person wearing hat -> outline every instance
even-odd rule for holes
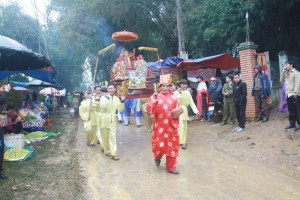
[[[210,102],[222,102],[223,98],[222,93],[222,85],[219,81],[218,82],[216,77],[212,77],[211,79],[211,83],[208,90],[209,92]]]
[[[180,115],[179,126],[179,131],[178,129],[180,141],[180,145],[182,145],[182,149],[186,149],[187,147],[186,141],[187,139],[187,125],[188,115],[188,111],[187,107],[190,106],[193,111],[196,115],[198,114],[198,110],[192,98],[191,94],[187,90],[188,85],[188,81],[185,79],[181,79],[180,82],[180,88],[173,94],[178,98],[179,104],[183,109],[183,112],[181,116]]]
[[[268,77],[262,72],[262,68],[261,65],[256,65],[255,68],[255,75],[253,79],[252,94],[255,98],[256,110],[257,114],[256,112],[257,117],[255,121],[255,122],[262,121],[263,123],[268,121],[268,117],[269,115],[267,101],[267,96],[270,96],[271,92],[270,82]],[[263,106],[263,111],[262,109]]]
[[[200,75],[196,77],[199,82],[197,89],[197,102],[198,116],[199,114],[202,119],[200,120],[203,121],[206,119],[207,119],[207,113],[209,98],[209,94],[208,92],[206,83],[204,79],[203,80],[203,76]]]
[[[147,105],[147,109],[148,113],[154,114],[154,120],[152,140],[152,150],[154,157],[155,164],[158,168],[160,166],[162,155],[166,155],[166,172],[174,174],[180,174],[176,169],[176,160],[178,155],[179,149],[179,137],[178,132],[179,122],[179,118],[173,118],[171,114],[172,111],[176,110],[179,106],[177,97],[170,93],[171,79],[171,75],[161,75],[159,87],[160,87],[160,93],[155,93],[151,96]]]
[[[295,62],[293,61],[287,61],[285,66],[283,69],[281,76],[281,82],[282,84],[285,80],[286,86],[286,90],[285,90],[287,98],[289,115],[289,124],[285,129],[295,128],[295,130],[299,130],[300,128],[300,119],[299,112],[300,114],[299,106],[300,96],[299,98],[300,92],[299,90],[300,86],[300,73],[294,68]],[[297,121],[297,127],[295,127],[296,123]]]

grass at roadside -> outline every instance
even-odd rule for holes
[[[77,154],[73,149],[76,144],[76,137],[74,137],[77,129],[76,119],[74,122],[54,123],[56,125],[45,126],[45,132],[61,132],[57,137],[51,137],[43,141],[34,143],[31,145],[35,148],[34,159],[20,162],[4,162],[4,169],[5,175],[9,176],[9,180],[4,181],[0,180],[0,200],[25,199],[65,199],[84,199],[83,191],[84,178],[80,173],[79,163]]]

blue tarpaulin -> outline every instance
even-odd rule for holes
[[[165,60],[161,61],[161,64],[162,68],[168,68],[177,67],[177,63],[178,64],[183,61],[185,60],[189,60],[190,59],[185,59],[178,57],[171,57],[167,58]],[[160,69],[160,66],[158,61],[156,62],[148,62],[148,66],[151,68]]]
[[[28,82],[26,82],[12,81],[12,85],[15,86],[25,87],[27,83]]]
[[[48,70],[48,68],[32,70],[16,71],[0,71],[0,80],[1,80],[8,77],[16,74],[21,73],[27,76],[29,76],[33,78],[39,79],[39,80],[54,84],[56,83],[55,77],[54,77],[56,73],[56,69],[55,71],[52,67]]]

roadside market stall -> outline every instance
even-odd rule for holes
[[[36,78],[40,79],[43,81],[49,82],[49,84],[55,84],[55,76],[56,72],[48,59],[44,56],[36,53],[14,40],[10,38],[0,35],[0,79],[2,79],[20,73]],[[30,128],[30,131],[41,130],[45,121],[42,116],[43,111],[41,105],[37,105],[32,108],[25,108],[21,109],[17,112],[15,107],[10,107],[9,110],[0,114],[0,126],[2,126],[3,130],[10,134],[6,134],[4,141],[6,147],[11,148],[6,153],[6,158],[9,157],[11,161],[23,159],[25,158],[24,143],[24,134],[14,134],[18,132],[21,133],[23,128]],[[10,98],[18,98],[22,100],[22,93],[16,93],[13,91],[26,91],[28,88],[15,87],[11,92]],[[20,85],[24,87],[28,85]]]
[[[179,80],[179,77],[187,77],[190,81],[194,82],[196,77],[199,75],[205,76],[205,80],[209,80],[211,77],[218,76],[218,72],[225,71],[238,68],[240,64],[239,60],[231,56],[230,54],[224,53],[225,54],[220,54],[212,56],[191,60],[192,59],[186,59],[178,57],[170,57],[162,61],[161,60],[161,65],[164,70],[168,73],[173,74],[173,77],[177,77]],[[160,66],[158,62],[148,62],[148,66],[152,69],[153,72],[159,72]]]

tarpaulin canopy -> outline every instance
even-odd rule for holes
[[[161,61],[161,65],[163,69],[167,69],[174,68],[177,72],[176,65],[185,60],[189,60],[188,59],[184,59],[179,57],[171,57],[167,58],[165,60]],[[158,61],[156,62],[148,62],[147,64],[150,68],[159,70],[160,68],[159,62]]]
[[[51,87],[48,87],[43,89],[38,93],[43,95],[56,94],[60,92],[56,89]]]
[[[28,89],[23,87],[17,86],[12,88],[17,91],[24,91],[28,92],[30,90]]]
[[[210,77],[215,77],[216,75],[216,69],[212,68],[202,69],[202,68],[197,70],[193,70],[187,71],[187,76],[189,81],[196,82],[198,83],[198,81],[196,77],[200,75],[202,76],[204,80],[208,81],[212,78]]]
[[[0,69],[0,80],[1,80],[8,77],[16,74],[21,73],[27,76],[41,80],[47,82],[54,84],[56,83],[55,77],[56,71],[53,67],[45,67],[47,68],[33,70],[15,71],[6,71],[8,70],[2,71]]]
[[[171,67],[175,70],[182,70],[187,71],[194,70],[202,68],[210,68],[208,67],[224,70],[232,69],[237,68],[240,64],[239,60],[233,57],[229,54],[225,53],[226,54],[222,54],[206,57],[193,60],[176,57],[172,57],[168,58],[161,62],[162,68],[167,68],[169,71]],[[159,63],[157,62],[148,62],[148,66],[156,70],[160,69]]]
[[[193,60],[185,60],[183,61],[176,66],[179,68],[181,68],[186,71],[193,70],[201,68],[209,68],[209,67],[218,69],[223,70],[227,70],[236,68],[240,66],[240,61],[229,54],[225,53],[226,54],[221,54],[213,56],[202,58],[197,59]]]
[[[34,80],[26,84],[26,86],[34,86],[41,87],[45,87],[56,86],[50,83],[45,82],[40,80]]]
[[[10,38],[0,35],[0,70],[3,71],[15,71],[32,70],[39,69],[51,66],[51,64],[49,60],[44,56],[40,54],[37,54],[18,42]]]
[[[26,86],[27,82],[11,81],[13,82],[11,82],[13,86],[17,86],[24,87]]]

